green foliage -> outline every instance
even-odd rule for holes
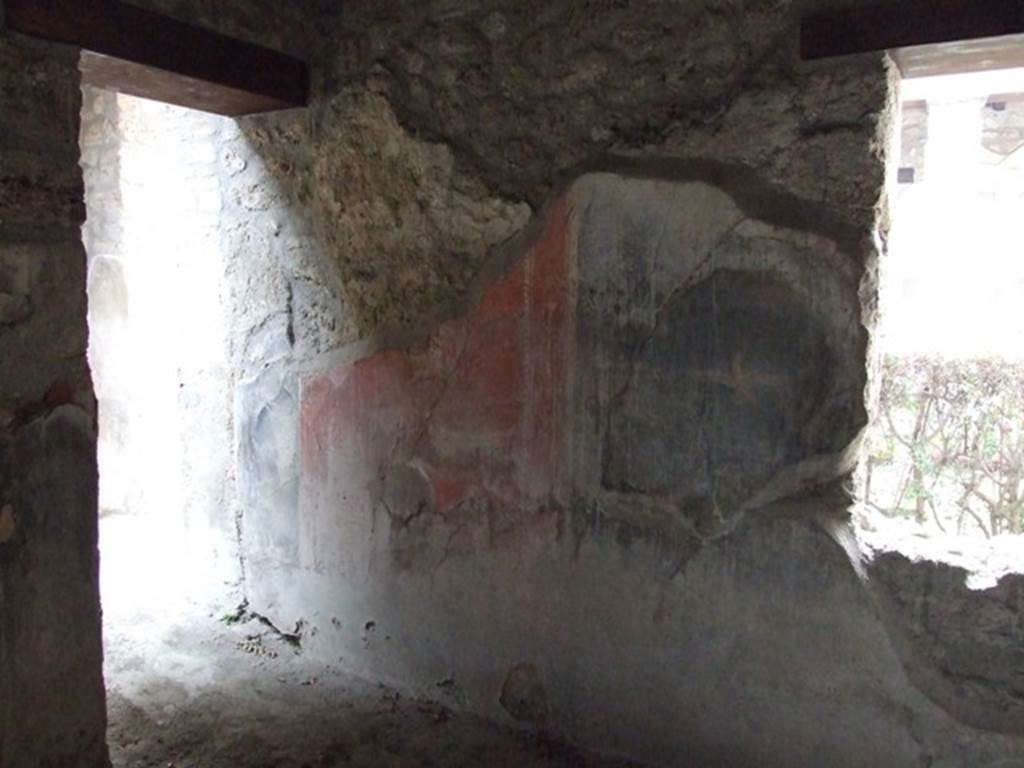
[[[221,616],[220,621],[225,624],[230,626],[232,625],[243,624],[251,620],[252,615],[249,611],[247,601],[243,601],[234,611]]]
[[[953,525],[957,532],[980,531],[989,536],[1000,533],[1020,534],[1024,528],[1024,501],[1022,497],[1024,474],[1024,364],[989,358],[962,360],[889,356],[882,362],[878,408],[867,436],[868,457],[862,496],[866,504],[891,516],[910,514],[923,525],[935,525],[942,531]]]

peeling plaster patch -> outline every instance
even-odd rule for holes
[[[527,665],[513,667],[496,702],[496,680],[481,689],[470,673],[475,657],[500,671],[523,658],[538,658],[514,630],[489,644],[469,632],[491,630],[483,620],[495,595],[494,574],[501,574],[508,618],[543,636],[552,655],[611,647],[614,661],[631,642],[650,650],[636,664],[651,673],[652,687],[692,681],[657,657],[680,659],[679,640],[688,638],[698,685],[687,689],[712,729],[739,714],[750,719],[745,754],[773,753],[781,725],[827,721],[820,735],[840,763],[847,744],[887,750],[892,765],[919,748],[914,724],[893,729],[893,709],[918,712],[916,690],[909,696],[883,634],[861,610],[870,604],[844,555],[808,520],[782,520],[799,504],[835,513],[846,501],[836,481],[846,468],[841,456],[862,425],[863,360],[867,341],[857,289],[863,267],[860,231],[803,198],[765,183],[724,185],[720,166],[704,177],[655,182],[604,176],[592,184],[624,187],[591,222],[599,245],[569,266],[568,306],[586,305],[568,342],[550,335],[554,323],[510,321],[531,312],[561,312],[563,297],[538,290],[551,264],[528,255],[492,284],[477,308],[410,343],[405,338],[356,362],[309,372],[301,382],[301,501],[294,519],[295,583],[323,586],[332,610],[347,602],[372,605],[384,626],[416,626],[416,637],[397,659],[353,628],[347,651],[368,667],[412,670],[411,658],[425,663],[410,674],[456,674],[473,696],[528,722],[562,714],[564,702],[614,708],[613,697],[594,694],[554,663],[541,674]],[[833,357],[827,383],[835,407],[785,428],[803,450],[781,456],[783,465],[752,498],[774,507],[710,542],[672,526],[680,505],[643,493],[603,492],[592,475],[604,427],[577,419],[567,432],[582,445],[576,456],[524,451],[567,415],[559,398],[535,397],[550,381],[549,364],[565,364],[578,413],[606,416],[615,406],[607,400],[662,324],[672,325],[671,308],[716,273],[781,284],[785,310],[796,305]],[[684,702],[667,718],[659,701],[651,718],[643,718],[648,690],[640,690],[635,714],[623,705],[633,745],[671,718],[667,744],[703,735],[677,732],[689,713]],[[596,493],[542,517],[532,487],[554,467],[570,476],[572,492]],[[420,258],[391,237],[385,206],[369,253],[387,252],[387,270]],[[573,542],[560,540],[567,508],[579,538],[573,568],[583,586],[563,603],[554,602],[573,577],[560,570]],[[397,280],[401,275],[358,273],[363,248],[350,247],[345,268],[360,281]],[[385,294],[379,317],[411,309],[403,291]],[[787,765],[826,763],[814,739]],[[439,664],[427,648],[441,640],[461,652]],[[546,353],[526,377],[520,346]],[[739,380],[749,367],[727,355],[723,373]],[[666,579],[669,587],[644,600],[650,577]],[[666,561],[646,571],[649,540]],[[851,696],[836,693],[851,671],[859,676]],[[605,618],[596,637],[585,636],[592,615]],[[644,606],[641,620],[622,628],[634,604]],[[622,226],[621,210],[640,210],[633,227]],[[609,280],[607,292],[590,280],[594,267]],[[591,354],[594,338],[612,347],[611,354]],[[288,593],[299,586],[270,584],[264,593]],[[651,420],[655,431],[672,432],[667,419]],[[340,211],[346,195],[353,191],[336,186]],[[294,603],[319,599],[306,589]],[[654,395],[672,403],[670,387]],[[544,626],[556,614],[559,632]],[[636,676],[617,689],[632,692]],[[530,596],[518,603],[513,585]],[[574,632],[566,649],[563,626]],[[508,652],[495,663],[495,646]],[[279,576],[257,574],[252,583]],[[641,633],[655,625],[656,639]]]
[[[375,535],[378,523],[386,523],[386,550],[392,564],[402,572],[436,572],[452,560],[483,550],[509,546],[519,534],[557,538],[568,499],[568,397],[573,323],[569,237],[570,207],[564,200],[554,207],[544,232],[527,256],[485,292],[470,316],[438,326],[423,346],[390,350],[303,379],[301,390],[301,462],[300,559],[315,568],[340,567],[365,555],[328,545]],[[339,519],[337,508],[350,512]]]
[[[0,510],[0,544],[5,544],[12,540],[16,532],[16,521],[13,508],[9,503]]]
[[[828,485],[848,471],[847,448],[861,430],[863,375],[855,363],[866,341],[855,321],[858,296],[837,242],[760,220],[740,208],[730,192],[700,178],[675,183],[602,174],[584,176],[554,207],[541,237],[526,257],[484,291],[473,312],[437,327],[422,346],[392,349],[305,379],[302,386],[302,482],[309,505],[302,511],[305,547],[317,568],[344,561],[319,543],[336,536],[331,510],[353,504],[352,487],[366,488],[371,536],[378,520],[388,521],[389,551],[400,569],[436,571],[454,555],[464,555],[492,546],[514,527],[546,518],[533,509],[541,499],[555,500],[556,533],[568,525],[569,509],[593,512],[572,516],[574,533],[594,533],[597,527],[579,521],[616,520],[616,539],[627,552],[635,539],[663,538],[686,546],[667,546],[666,573],[678,574],[700,539],[711,540],[731,532],[745,513]],[[769,215],[797,201],[766,189],[756,202]],[[576,500],[562,492],[571,471]],[[575,447],[565,437],[575,428]]]

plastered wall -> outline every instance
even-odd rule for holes
[[[884,588],[900,562],[861,567],[845,526],[851,447],[864,422],[874,304],[874,262],[891,78],[880,55],[803,65],[796,57],[796,19],[808,6],[749,2],[444,3],[289,6],[287,14],[261,4],[240,15],[213,3],[167,3],[165,10],[311,57],[315,96],[309,109],[243,120],[225,147],[237,216],[223,228],[223,249],[253,267],[240,275],[231,336],[240,352],[234,412],[243,585],[253,609],[302,634],[302,651],[450,704],[669,765],[692,759],[722,765],[1011,765],[1022,756],[1016,686],[1019,593],[1012,583],[993,596],[999,622],[968,621],[940,634],[918,632],[940,592]],[[967,638],[995,641],[1008,666],[974,674]],[[33,176],[26,201],[52,187],[60,173]],[[77,172],[68,165],[72,218],[81,216]],[[57,583],[43,567],[25,578],[43,590]],[[5,570],[3,627],[16,615]],[[6,650],[4,670],[37,649]],[[982,691],[963,708],[963,679]],[[98,691],[74,717],[95,716]]]

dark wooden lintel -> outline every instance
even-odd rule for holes
[[[6,27],[14,32],[81,48],[83,81],[101,87],[220,114],[235,116],[307,105],[309,93],[309,71],[306,63],[285,54],[229,37],[115,0],[2,0]]]
[[[1020,0],[905,0],[876,5],[858,6],[824,13],[804,19],[801,24],[801,54],[804,60],[933,44],[940,44],[997,37],[1024,33],[1024,2]]]

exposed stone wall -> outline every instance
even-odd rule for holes
[[[253,543],[247,589],[253,604],[282,624],[301,628],[305,650],[478,711],[561,732],[586,744],[671,765],[685,758],[721,765],[912,765],[944,760],[977,764],[1021,753],[1019,742],[973,731],[925,696],[939,694],[912,666],[953,652],[951,676],[967,674],[966,635],[1006,657],[1008,624],[946,631],[936,647],[921,647],[933,611],[879,613],[873,589],[901,589],[884,578],[870,589],[861,580],[844,518],[847,501],[839,483],[852,466],[851,445],[863,420],[863,331],[858,324],[858,274],[836,240],[774,222],[771,207],[741,207],[729,188],[695,175],[673,183],[600,174],[584,176],[549,210],[542,233],[523,260],[488,288],[469,315],[437,326],[427,340],[302,376],[299,391],[298,486],[292,513],[279,518],[268,550]],[[992,699],[990,682],[977,684],[984,727],[1005,729],[1012,682]],[[904,620],[920,635],[894,650],[894,627]],[[907,594],[928,593],[910,579]]]
[[[840,66],[807,66],[795,61],[794,12],[787,4],[739,4],[724,10],[695,3],[557,4],[486,3],[362,4],[319,24],[324,33],[316,58],[313,105],[306,115],[243,121],[243,127],[283,188],[293,189],[310,213],[332,277],[341,290],[347,317],[325,342],[332,348],[384,329],[413,325],[461,304],[491,250],[521,229],[527,218],[573,176],[630,162],[643,167],[633,172],[673,176],[672,163],[683,157],[756,170],[761,177],[843,216],[855,237],[871,230],[882,176],[873,143],[885,109],[887,82],[878,57],[847,60]],[[283,151],[289,162],[272,162]]]
[[[541,204],[558,174],[606,154],[626,154],[710,157],[754,167],[802,196],[869,212],[862,222],[869,225],[880,173],[869,152],[856,155],[835,150],[872,135],[884,102],[885,81],[871,57],[822,66],[802,66],[795,61],[794,21],[799,10],[787,2],[594,2],[577,3],[483,2],[465,3],[423,3],[412,9],[397,1],[348,8],[339,38],[331,43],[341,78],[356,78],[376,66],[388,71],[393,103],[403,121],[421,133],[446,140],[459,152],[460,159],[506,197]]]
[[[308,111],[241,121],[242,132],[272,179],[284,217],[302,233],[280,262],[287,313],[261,327],[238,403],[247,592],[254,607],[282,626],[301,628],[305,650],[481,712],[551,728],[592,745],[672,763],[681,755],[736,765],[976,764],[1022,754],[1019,740],[985,735],[961,723],[1008,731],[992,700],[967,719],[915,667],[935,667],[930,650],[893,640],[900,627],[883,578],[867,583],[848,535],[846,479],[861,426],[874,295],[874,236],[884,172],[882,153],[893,95],[882,57],[869,56],[809,65],[796,60],[796,8],[787,3],[364,4],[323,16],[314,101]]]
[[[939,562],[915,562],[899,552],[886,552],[871,564],[872,581],[882,588],[884,606],[894,641],[908,661],[907,669],[914,682],[959,719],[979,727],[1020,735],[1024,710],[1024,677],[1021,673],[1024,642],[1024,575],[1006,575],[994,586],[980,591],[967,587],[967,570]]]
[[[0,36],[0,359],[4,360],[0,376],[0,764],[7,768],[37,768],[41,766],[102,766],[106,763],[104,702],[97,576],[96,521],[95,407],[86,358],[85,258],[78,231],[84,215],[78,144],[79,89],[76,58],[67,52]]]
[[[239,311],[228,321],[238,373],[235,407],[241,542],[247,593],[254,609],[301,635],[304,651],[463,707],[668,764],[690,761],[726,765],[983,765],[1022,757],[1021,740],[974,730],[912,667],[935,668],[934,648],[894,640],[900,608],[887,604],[884,578],[866,582],[846,529],[849,449],[866,418],[863,402],[873,305],[874,229],[884,170],[880,147],[889,113],[888,73],[879,55],[805,65],[796,59],[796,16],[813,4],[775,1],[533,3],[436,1],[423,3],[303,4],[144,3],[314,58],[316,87],[310,109],[242,120],[217,149],[229,218],[220,227],[228,262],[247,266],[228,278]],[[1006,699],[982,697],[973,725],[1013,732],[991,709]]]

